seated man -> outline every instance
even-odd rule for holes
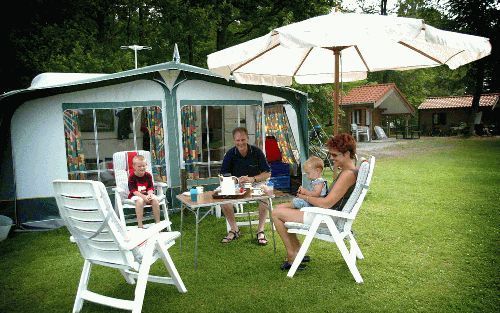
[[[230,174],[239,178],[240,183],[252,183],[266,181],[271,175],[271,170],[261,149],[257,147],[248,144],[248,132],[246,128],[242,127],[236,127],[232,133],[235,146],[226,152],[221,168],[221,174]],[[240,233],[236,223],[232,204],[226,204],[221,206],[225,216],[231,228],[227,235],[222,239],[221,243],[228,243],[239,237]],[[267,240],[264,233],[264,227],[266,218],[267,206],[263,203],[259,203],[259,222],[257,236],[258,245],[267,245]]]

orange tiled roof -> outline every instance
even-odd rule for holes
[[[461,96],[439,97],[434,97],[426,99],[417,109],[434,109],[457,108],[464,108],[472,106],[472,94],[467,96]],[[500,94],[483,94],[480,99],[479,106],[483,107],[494,106],[498,102]]]
[[[375,103],[380,99],[389,91],[394,88],[402,95],[394,83],[385,84],[367,85],[361,86],[351,89],[348,94],[342,97],[341,105],[346,105],[360,103]]]

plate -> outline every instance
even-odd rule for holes
[[[227,195],[219,194],[218,190],[217,192],[216,190],[212,195],[213,198],[216,199],[232,199],[243,198],[251,194],[249,189],[246,189],[243,193],[237,192],[233,195]]]
[[[261,196],[265,193],[260,189],[253,189],[251,195],[254,196]]]
[[[190,192],[188,191],[184,192],[181,194],[185,196],[190,196]]]

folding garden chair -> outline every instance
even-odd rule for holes
[[[131,311],[137,313],[141,312],[147,283],[149,281],[166,284],[174,284],[180,293],[188,292],[167,250],[176,242],[174,240],[180,236],[180,232],[161,232],[170,223],[165,220],[146,229],[127,230],[117,216],[112,206],[104,185],[95,181],[57,180],[52,183],[60,215],[79,248],[81,254],[85,261],[83,267],[74,305],[73,312],[80,312],[85,301],[93,302],[112,307]],[[93,264],[118,269],[129,284],[136,284],[133,300],[124,300],[98,294],[87,289]],[[162,260],[171,277],[154,276],[149,274],[150,267],[158,259]]]
[[[358,125],[354,123],[352,124],[351,125],[351,131],[352,135],[356,138],[356,141],[360,141],[359,140],[360,135],[366,137],[367,141],[370,141],[370,138],[369,127],[365,126],[358,126]]]
[[[149,151],[140,150],[138,151],[124,151],[113,153],[113,165],[116,183],[116,188],[112,189],[115,191],[115,208],[121,221],[122,221],[124,226],[129,222],[132,222],[136,220],[135,211],[135,202],[128,198],[129,191],[128,184],[128,180],[129,174],[133,173],[132,160],[135,155],[143,155],[147,164],[147,169],[146,171],[152,174],[151,156]],[[155,188],[155,194],[163,211],[164,219],[169,222],[168,212],[166,203],[165,190],[168,184],[153,181]],[[151,209],[151,205],[146,205],[144,209]],[[145,220],[152,218],[145,216]],[[167,229],[170,231],[170,223]]]
[[[356,266],[356,260],[364,258],[352,232],[352,225],[367,193],[373,173],[375,162],[375,157],[371,156],[367,161],[363,162],[359,168],[358,176],[354,190],[345,205],[341,211],[332,210],[314,207],[306,207],[301,209],[301,211],[314,213],[315,217],[310,225],[306,224],[290,222],[285,223],[289,233],[293,233],[305,235],[305,238],[299,251],[287,275],[289,277],[293,277],[297,269],[310,246],[313,238],[329,242],[336,244],[350,271],[357,283],[362,283],[363,280]],[[345,239],[349,242],[350,249],[346,248]]]

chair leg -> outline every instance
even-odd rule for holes
[[[222,216],[222,212],[221,214],[222,209],[221,209],[220,205],[216,205],[215,208],[215,214],[217,218],[221,218]]]
[[[252,237],[253,235],[252,221],[251,218],[251,212],[247,212],[247,218],[248,224],[250,228],[250,233]],[[257,235],[256,238],[258,238]]]
[[[122,270],[119,270],[122,275],[125,279],[127,283],[131,284],[135,284],[135,279],[129,275],[126,271]]]
[[[353,248],[356,254],[356,257],[359,259],[364,259],[364,257],[354,236],[351,234],[349,234],[348,237],[350,243],[351,249],[352,252]]]
[[[359,271],[356,266],[356,256],[352,257],[351,256],[343,240],[335,227],[336,234],[333,237],[341,253],[341,254],[345,261],[350,271],[354,278],[357,283],[362,283],[363,281]],[[330,231],[332,231],[331,228]]]
[[[171,229],[171,225],[168,213],[168,209],[167,208],[165,200],[162,205],[164,215],[164,219],[169,222],[168,227],[167,225],[167,230],[169,231],[173,231]]]
[[[179,292],[184,293],[188,292],[176,268],[172,259],[171,258],[165,243],[159,240],[158,242],[157,240],[158,250],[161,255],[162,260],[163,260],[166,267]]]
[[[83,305],[84,299],[83,301],[82,295],[87,289],[89,279],[92,266],[92,264],[87,260],[85,260],[83,267],[81,276],[77,292],[73,309],[73,313],[77,313],[81,311]]]
[[[149,275],[149,272],[153,258],[153,252],[155,245],[155,240],[148,240],[144,249],[144,252],[141,264],[138,273],[134,299],[133,304],[132,313],[141,313],[145,294],[145,291]]]
[[[287,277],[288,277],[292,278],[297,270],[311,243],[321,222],[322,222],[322,218],[320,216],[316,216],[312,223],[306,236],[301,246],[287,275]]]

